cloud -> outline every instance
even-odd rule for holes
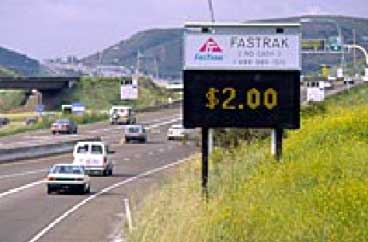
[[[316,5],[312,5],[312,6],[307,7],[305,13],[303,14],[308,15],[326,15],[331,14],[330,12],[323,10],[321,6]]]

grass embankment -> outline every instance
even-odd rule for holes
[[[64,117],[68,117],[72,119],[79,124],[85,124],[97,122],[105,120],[108,118],[107,114],[97,113],[90,112],[83,115],[63,115],[59,113],[53,116],[48,116],[39,118],[37,123],[29,125],[25,125],[24,121],[16,120],[25,116],[21,115],[15,115],[17,114],[9,115],[5,115],[10,117],[12,121],[9,125],[0,128],[0,137],[5,136],[12,135],[29,131],[41,129],[49,129],[54,121],[59,118]]]
[[[129,242],[181,241],[186,242],[247,242],[272,242],[359,241],[368,241],[368,86],[361,87],[328,99],[325,104],[307,108],[303,112],[302,129],[297,131],[289,131],[285,140],[284,155],[280,163],[275,162],[269,153],[269,140],[259,141],[250,145],[244,144],[232,149],[217,149],[213,155],[209,182],[210,199],[207,205],[201,200],[200,181],[200,168],[198,159],[180,170],[177,176],[148,198],[136,216],[136,230],[128,237]]]
[[[0,92],[0,113],[5,112],[7,112],[13,109],[21,106],[25,99],[25,92],[23,91],[4,91]]]
[[[95,110],[109,110],[112,105],[130,105],[136,108],[141,108],[149,106],[152,106],[168,102],[168,98],[176,99],[177,95],[170,92],[153,84],[151,80],[144,78],[139,78],[139,99],[136,101],[121,101],[120,92],[120,80],[116,78],[89,78],[87,77],[82,79],[77,85],[72,94],[64,100],[64,103],[70,103],[76,101],[83,103],[88,109]]]
[[[144,78],[139,79],[139,99],[136,101],[120,101],[120,80],[116,78],[95,78],[83,77],[73,90],[66,90],[61,95],[60,103],[56,106],[59,110],[61,104],[70,104],[74,102],[82,102],[90,112],[82,116],[75,115],[71,117],[80,124],[92,123],[109,119],[107,113],[112,105],[130,105],[137,109],[167,103],[169,98],[176,99],[178,98],[177,94],[172,93],[153,84],[151,80]],[[54,120],[61,117],[60,113],[53,117],[44,118],[38,123],[33,125],[25,126],[25,121],[27,117],[33,117],[38,115],[35,113],[9,113],[7,114],[1,114],[1,117],[8,117],[11,121],[11,125],[0,128],[0,136],[5,136],[32,130],[43,129],[48,129]],[[14,92],[8,92],[0,93],[0,111],[5,112],[20,106],[20,102],[24,99],[24,92]]]

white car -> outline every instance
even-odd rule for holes
[[[46,182],[47,186],[47,193],[50,194],[61,190],[66,191],[64,190],[71,191],[76,191],[83,194],[90,192],[90,179],[83,168],[83,167],[71,164],[55,164],[49,171]]]
[[[73,153],[73,164],[83,166],[88,174],[93,174],[97,173],[101,175],[107,176],[111,176],[113,172],[113,163],[110,154],[115,153],[109,150],[108,146],[104,142],[96,141],[87,141],[85,142],[79,142],[75,145]]]
[[[188,137],[188,133],[186,129],[184,129],[183,125],[179,124],[177,125],[173,125],[169,128],[167,132],[167,136],[168,140],[177,140],[184,139]]]

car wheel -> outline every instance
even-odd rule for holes
[[[85,194],[86,190],[86,188],[84,184],[80,185],[79,186],[77,189],[78,193],[81,194]]]
[[[50,187],[48,185],[47,190],[47,194],[50,194],[54,192],[54,190]]]
[[[125,143],[130,143],[130,140],[129,139],[125,139]]]
[[[86,184],[85,191],[86,194],[89,194],[90,192],[90,185],[88,184]]]
[[[55,135],[57,133],[54,131],[52,131],[52,134]]]

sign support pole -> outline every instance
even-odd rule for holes
[[[281,159],[282,155],[283,135],[283,129],[279,129],[277,128],[272,130],[272,137],[271,152],[274,156],[277,161],[278,161]]]
[[[207,187],[208,183],[208,165],[209,141],[209,129],[207,128],[202,128],[202,189],[203,195],[207,201],[208,197],[208,191]]]

